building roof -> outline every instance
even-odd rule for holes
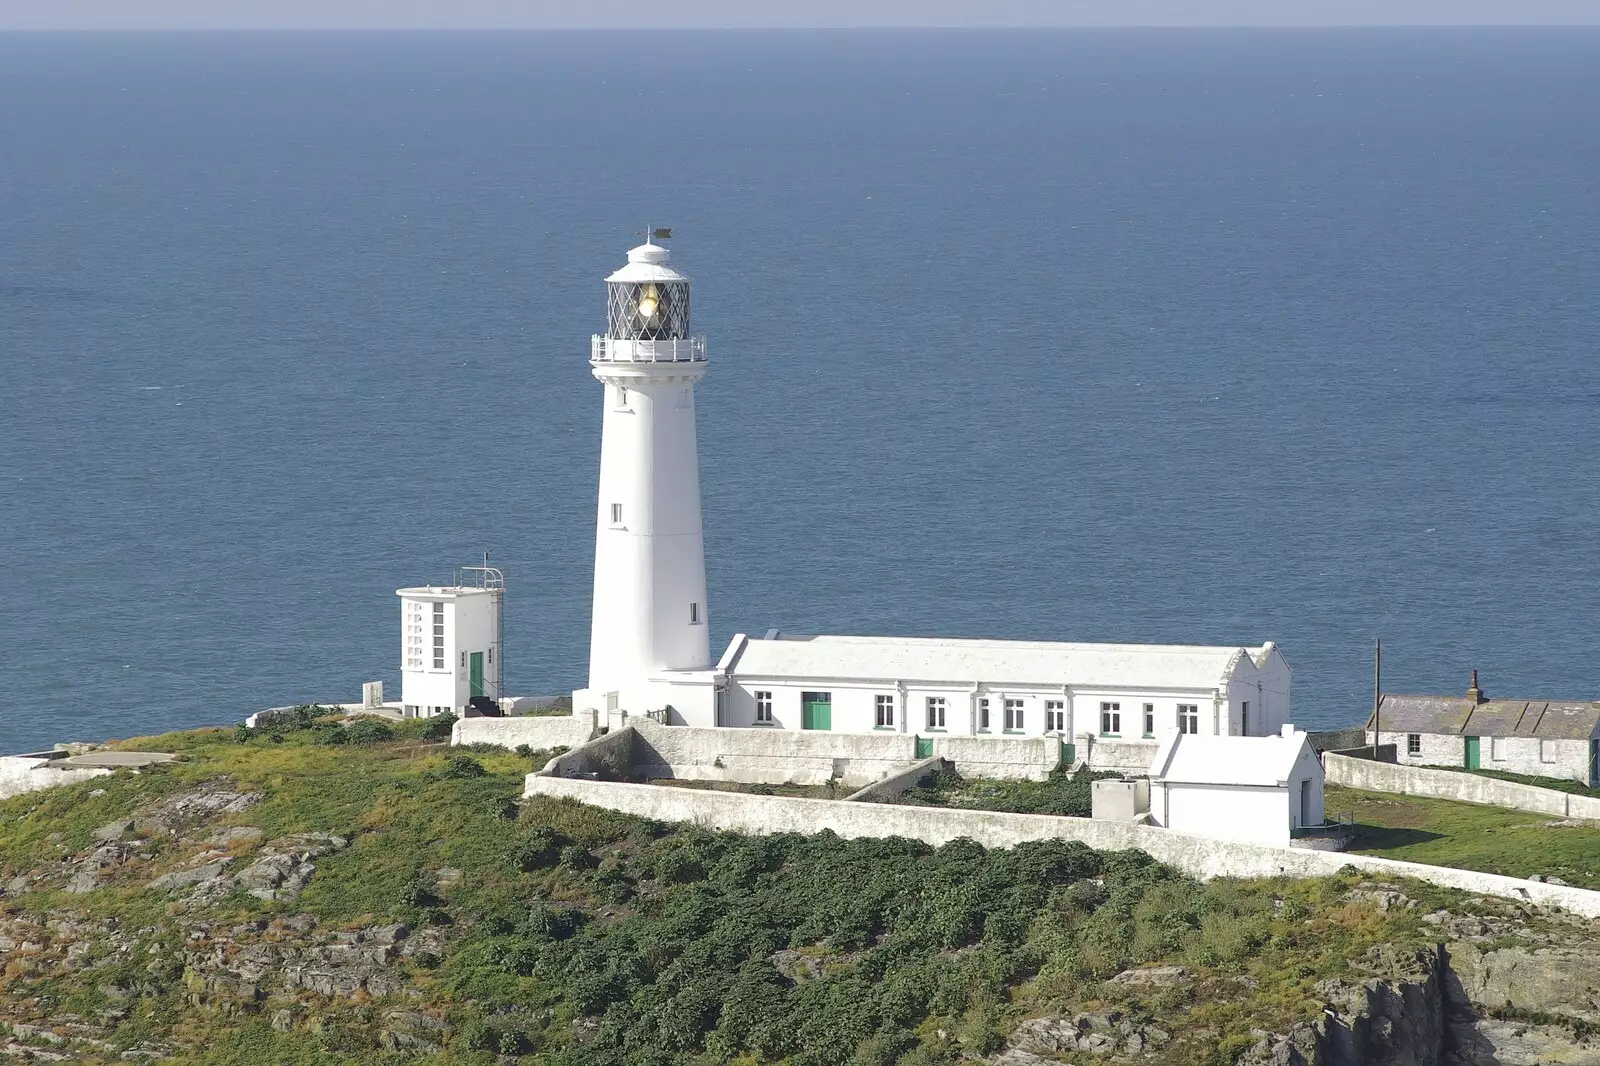
[[[1478,699],[1470,697],[1383,694],[1379,703],[1379,727],[1383,732],[1445,734],[1499,737],[1521,736],[1548,739],[1587,739],[1596,735],[1600,724],[1600,703],[1511,699]],[[1366,726],[1373,728],[1370,717]]]
[[[901,681],[1191,689],[1214,689],[1236,675],[1241,664],[1248,660],[1253,667],[1264,666],[1275,648],[1271,641],[1258,647],[1067,643],[933,638],[771,634],[764,639],[736,636],[718,667],[727,675],[772,678]]]
[[[608,276],[606,280],[613,283],[678,282],[688,281],[687,277],[669,266],[670,252],[663,246],[648,243],[631,249],[628,254],[628,264]]]
[[[1308,733],[1296,731],[1288,734],[1262,737],[1188,734],[1171,734],[1163,740],[1149,768],[1150,778],[1168,783],[1270,787],[1285,786],[1291,778],[1294,766],[1309,743]]]

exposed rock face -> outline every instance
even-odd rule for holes
[[[1119,1052],[1135,1055],[1163,1046],[1170,1040],[1170,1033],[1153,1026],[1137,1026],[1115,1011],[1104,1013],[1080,1013],[1072,1017],[1050,1016],[1025,1021],[1013,1034],[1010,1041],[1011,1050],[1033,1055],[1079,1051],[1101,1055]],[[1020,1063],[1027,1060],[1012,1058],[1009,1062]]]

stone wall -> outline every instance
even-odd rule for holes
[[[1313,749],[1319,752],[1330,751],[1338,751],[1360,747],[1370,742],[1368,733],[1364,726],[1358,725],[1338,730],[1310,731],[1308,737]]]
[[[956,771],[968,778],[1044,780],[1061,762],[1061,745],[1055,737],[1005,737],[943,736],[932,739],[932,753],[952,763]]]
[[[1600,799],[1502,780],[1468,772],[1375,762],[1329,752],[1324,755],[1325,778],[1328,782],[1365,790],[1414,795],[1522,810],[1558,817],[1600,820]]]
[[[549,761],[537,774],[543,776],[578,777],[598,777],[616,780],[633,776],[637,734],[633,727],[625,727],[597,737]]]
[[[925,779],[948,766],[947,761],[937,755],[918,762],[906,769],[869,785],[845,797],[846,802],[888,802],[921,783]]]
[[[843,837],[908,837],[936,845],[967,837],[987,847],[1011,847],[1028,840],[1071,839],[1099,850],[1141,850],[1183,872],[1201,879],[1220,877],[1327,876],[1349,865],[1382,876],[1415,878],[1454,889],[1565,908],[1586,917],[1600,917],[1600,892],[1494,875],[1373,857],[1213,840],[1152,827],[1077,818],[766,796],[554,777],[535,772],[527,777],[525,795],[565,798],[655,820],[684,822],[746,833],[815,833],[828,828]]]
[[[1077,738],[1076,757],[1081,761],[1086,760],[1089,768],[1096,771],[1115,771],[1142,776],[1147,774],[1160,743],[1157,739],[1134,739],[1106,738],[1081,735]]]
[[[510,749],[525,744],[534,749],[561,747],[574,748],[587,742],[596,732],[596,711],[584,710],[569,715],[518,717],[473,717],[460,719],[452,727],[451,746],[463,746],[478,743],[493,744]]]
[[[1542,740],[1536,737],[1499,737],[1481,736],[1479,740],[1479,768],[1525,775],[1568,779],[1586,785],[1590,780],[1590,748],[1588,739]],[[1465,738],[1459,735],[1417,734],[1421,751],[1414,755],[1409,752],[1408,734],[1384,730],[1381,737],[1385,743],[1395,743],[1400,753],[1399,762],[1412,764],[1458,767],[1465,765]]]

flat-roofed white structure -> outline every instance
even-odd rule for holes
[[[503,588],[499,582],[486,582],[485,586],[464,585],[408,587],[397,590],[402,614],[401,693],[402,714],[406,717],[430,717],[447,712],[466,715],[476,699],[482,709],[497,705],[501,690],[501,600]]]
[[[1305,732],[1286,726],[1278,736],[1173,735],[1162,741],[1149,768],[1151,820],[1156,824],[1178,832],[1253,843],[1286,844],[1301,828],[1324,825],[1323,768]]]
[[[1291,673],[1286,661],[1271,641],[1256,647],[1092,644],[961,639],[790,635],[773,632],[762,638],[736,635],[714,670],[659,675],[677,721],[691,725],[868,732],[884,730],[920,734],[1004,735],[1152,739],[1180,733],[1257,736],[1277,733],[1288,719]]]

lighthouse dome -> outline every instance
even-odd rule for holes
[[[629,250],[627,265],[610,275],[606,280],[611,283],[676,282],[688,282],[688,278],[668,265],[670,260],[670,251],[666,247],[651,243],[647,243]]]

